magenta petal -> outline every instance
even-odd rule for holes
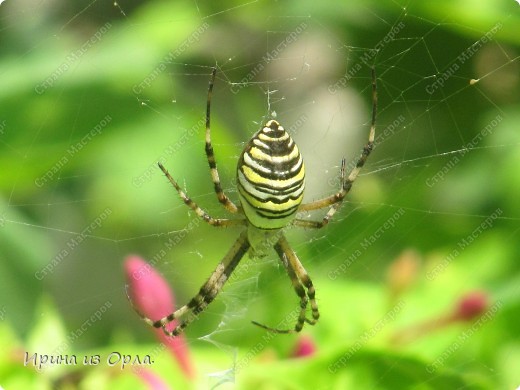
[[[454,314],[455,319],[466,321],[470,321],[483,314],[487,309],[489,304],[488,300],[488,296],[485,292],[479,291],[474,291],[465,295],[458,303],[456,310]]]
[[[156,334],[159,339],[168,349],[173,356],[174,356],[182,370],[188,378],[193,379],[195,376],[195,371],[194,367],[193,362],[189,353],[189,349],[184,334],[179,335],[174,338],[168,336],[164,334],[163,330],[156,330]]]
[[[301,336],[298,340],[295,348],[292,354],[292,357],[304,357],[313,355],[316,351],[316,346],[313,340],[308,336]]]
[[[130,298],[138,310],[146,316],[152,319],[159,319],[171,313],[174,308],[174,299],[170,288],[166,282],[158,272],[141,258],[135,255],[133,256],[128,256],[125,261],[125,269],[129,288]]]
[[[151,371],[146,369],[138,370],[138,376],[143,382],[147,384],[148,389],[153,390],[169,390],[170,388],[160,377]]]
[[[137,309],[148,318],[156,320],[171,314],[175,310],[174,298],[173,294],[168,284],[163,278],[152,266],[136,255],[126,257],[124,265],[129,289],[130,298]],[[180,335],[174,338],[165,335],[162,329],[153,329],[160,341],[165,345],[176,360],[187,377],[192,378],[195,376],[194,369],[184,335]],[[168,329],[172,329],[176,324],[176,320],[169,325]]]

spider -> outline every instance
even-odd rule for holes
[[[240,205],[235,204],[223,191],[211,140],[210,123],[211,97],[217,69],[213,67],[207,92],[205,150],[216,195],[219,201],[229,213],[242,215],[242,218],[232,219],[215,218],[202,209],[187,195],[162,164],[157,164],[185,204],[207,223],[215,227],[246,226],[243,231],[194,298],[174,312],[158,320],[149,319],[133,307],[146,323],[156,328],[162,328],[165,334],[173,337],[179,335],[216,297],[246,252],[251,257],[262,257],[272,246],[278,255],[290,279],[300,302],[299,316],[293,329],[278,329],[252,321],[256,325],[269,331],[279,333],[295,333],[301,331],[305,323],[315,325],[320,317],[313,284],[307,272],[284,236],[283,229],[290,225],[319,229],[327,225],[339,208],[373,149],[375,132],[377,105],[376,71],[372,67],[372,115],[368,140],[355,166],[346,177],[345,172],[345,158],[342,159],[340,173],[340,189],[333,195],[308,203],[302,204],[305,182],[305,171],[302,156],[292,138],[276,120],[271,119],[249,140],[239,158],[237,168],[237,186]],[[330,207],[321,221],[313,221],[297,218],[297,213],[321,209]],[[171,332],[166,326],[175,320],[181,320]],[[310,302],[311,319],[307,317],[307,307]]]

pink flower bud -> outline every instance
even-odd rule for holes
[[[470,321],[483,314],[486,310],[488,306],[488,298],[487,294],[481,291],[475,291],[467,294],[459,301],[456,309],[453,316],[455,320]]]
[[[175,309],[174,296],[168,284],[158,272],[141,258],[135,255],[131,255],[126,258],[124,264],[129,291],[129,296],[137,310],[147,317],[153,320],[158,320],[172,313]],[[194,378],[194,369],[184,335],[180,335],[174,338],[166,336],[162,329],[153,329],[160,341],[165,345],[176,360],[187,377]],[[176,326],[175,320],[166,327],[170,330]]]
[[[304,335],[299,338],[296,345],[294,350],[290,356],[297,358],[310,356],[315,354],[317,348],[314,342],[310,336],[306,336]]]
[[[141,381],[147,384],[147,388],[151,390],[169,390],[170,388],[162,379],[150,370],[146,369],[141,369],[143,370],[139,370],[137,374]]]

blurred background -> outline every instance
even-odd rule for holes
[[[321,230],[288,229],[287,237],[314,281],[322,317],[317,325],[303,330],[316,347],[316,356],[296,367],[280,357],[289,356],[299,337],[292,335],[266,339],[266,332],[250,324],[251,320],[275,326],[299,304],[275,252],[260,260],[244,259],[230,285],[186,332],[186,340],[195,357],[200,384],[234,381],[245,388],[253,384],[273,388],[311,388],[313,383],[327,383],[327,388],[430,388],[514,388],[520,384],[516,369],[520,363],[518,335],[520,283],[518,262],[520,214],[519,136],[520,110],[520,5],[513,0],[476,2],[364,1],[349,5],[338,2],[267,1],[237,2],[147,1],[5,1],[0,3],[0,301],[2,343],[13,348],[0,359],[0,387],[17,388],[20,383],[56,387],[56,376],[68,374],[67,367],[40,373],[23,366],[23,351],[51,354],[60,343],[52,330],[65,335],[78,329],[102,307],[104,313],[64,353],[82,355],[114,350],[131,354],[152,350],[157,341],[126,300],[124,258],[133,253],[151,262],[173,289],[178,305],[193,297],[238,236],[240,228],[216,229],[198,221],[156,166],[160,160],[194,200],[215,217],[231,217],[216,200],[204,152],[204,125],[208,83],[212,67],[218,67],[212,102],[212,136],[223,188],[236,201],[235,177],[237,158],[247,141],[267,119],[276,118],[292,135],[304,156],[307,174],[306,202],[330,195],[338,189],[341,158],[351,169],[368,137],[372,110],[371,67],[376,70],[378,91],[376,145],[347,200],[330,225]],[[477,325],[447,320],[462,298],[475,291],[483,292],[484,310],[497,309],[488,320]],[[167,369],[161,373],[172,386],[188,386]],[[349,363],[330,368],[359,344]],[[138,381],[109,386],[140,389]],[[462,343],[459,336],[470,327],[473,331]],[[316,212],[304,217],[319,220],[325,213]],[[250,354],[243,370],[232,370]],[[119,379],[105,378],[102,387]]]

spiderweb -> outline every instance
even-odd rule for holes
[[[517,164],[519,82],[518,4],[512,1],[481,3],[473,9],[461,9],[463,3],[430,5],[415,1],[333,6],[275,2],[230,2],[220,5],[196,2],[112,3],[95,1],[72,4],[57,2],[5,1],[0,6],[2,32],[0,144],[1,156],[0,238],[3,282],[0,309],[25,334],[38,314],[36,306],[41,296],[50,296],[72,330],[106,302],[112,303],[100,326],[92,326],[79,343],[86,346],[104,344],[110,332],[133,320],[132,331],[147,333],[125,301],[122,259],[133,252],[151,261],[173,285],[179,305],[191,298],[239,234],[237,229],[215,230],[201,222],[182,203],[155,164],[160,160],[197,203],[216,216],[228,216],[215,200],[203,150],[206,91],[212,65],[219,66],[212,102],[212,136],[223,186],[230,198],[237,199],[234,183],[236,161],[247,140],[266,119],[274,117],[290,131],[305,159],[307,175],[306,202],[331,194],[338,189],[340,161],[345,156],[348,170],[352,168],[367,139],[371,115],[371,67],[376,68],[379,97],[375,148],[342,209],[327,228],[318,231],[288,230],[287,236],[320,290],[319,281],[362,280],[384,285],[387,266],[405,250],[413,247],[424,259],[445,258],[455,250],[477,253],[487,240],[516,240],[519,222]],[[188,342],[215,345],[228,357],[220,370],[231,369],[238,359],[235,344],[247,345],[251,331],[243,329],[250,319],[275,325],[294,309],[297,301],[275,253],[259,261],[245,260],[220,297],[194,325]],[[338,307],[326,301],[336,294],[334,287],[324,287],[319,303],[324,316],[334,316]],[[489,229],[477,229],[488,220]]]

